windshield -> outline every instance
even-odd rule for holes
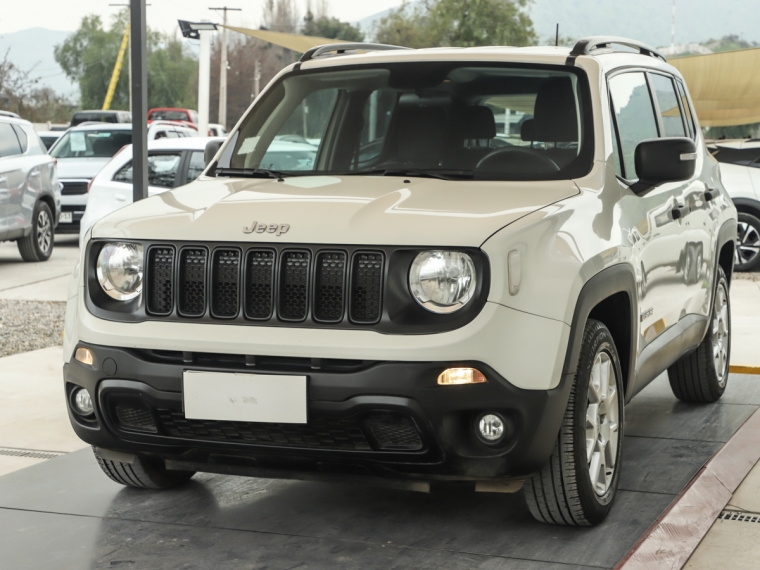
[[[188,121],[190,120],[188,115],[186,111],[170,110],[161,110],[157,111],[154,111],[149,114],[148,120],[171,120]]]
[[[582,176],[590,170],[593,150],[587,81],[581,71],[564,67],[444,62],[403,63],[290,74],[269,90],[244,121],[230,149],[220,158],[218,175],[224,175],[224,169],[244,170],[267,169],[292,175],[354,173],[414,175],[435,174],[443,176],[499,180],[565,179]]]
[[[76,126],[84,122],[92,121],[97,122],[116,123],[118,122],[116,113],[108,112],[100,113],[102,112],[83,112],[79,113],[75,113],[72,118],[70,126]]]
[[[70,131],[64,134],[50,152],[51,156],[58,158],[92,158],[97,157],[110,158],[124,146],[132,143],[132,130],[114,130],[100,129],[102,130]]]

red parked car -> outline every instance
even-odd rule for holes
[[[194,127],[197,131],[198,118],[198,114],[195,110],[180,108],[153,108],[148,113],[147,119],[149,124],[153,121],[158,120],[173,121],[177,121],[185,123],[189,126]]]

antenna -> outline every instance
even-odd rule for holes
[[[559,33],[559,23],[556,24],[555,41],[555,47],[559,46],[558,45]]]

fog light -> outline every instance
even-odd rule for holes
[[[486,377],[481,372],[476,369],[470,368],[450,368],[440,374],[437,381],[439,385],[457,385],[466,384],[483,383],[487,381]]]
[[[77,388],[74,394],[74,404],[78,412],[83,415],[90,415],[94,410],[93,403],[87,390],[83,388]]]
[[[505,431],[505,426],[503,418],[494,414],[486,414],[481,417],[478,426],[480,435],[487,443],[496,443],[503,438]]]
[[[94,357],[92,353],[89,349],[82,347],[78,347],[75,353],[75,359],[80,362],[84,364],[92,366],[94,363]]]

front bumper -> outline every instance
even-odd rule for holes
[[[537,471],[547,460],[555,443],[572,381],[564,377],[556,388],[548,390],[526,390],[515,387],[488,366],[479,362],[378,362],[274,358],[258,359],[255,368],[246,365],[245,356],[114,348],[80,342],[95,354],[95,364],[89,367],[73,359],[63,366],[69,414],[74,431],[87,443],[107,450],[156,456],[169,461],[191,463],[201,470],[219,471],[219,466],[247,466],[285,472],[331,472],[429,480],[471,480],[517,477]],[[309,424],[271,424],[186,421],[182,412],[182,373],[187,369],[196,370],[307,375]],[[500,444],[486,445],[476,436],[477,420],[482,412],[497,412],[505,418],[509,433]],[[461,386],[437,386],[437,376],[449,366],[474,366],[488,377],[487,383]],[[77,385],[88,389],[95,402],[95,417],[87,421],[72,411],[70,394]]]

